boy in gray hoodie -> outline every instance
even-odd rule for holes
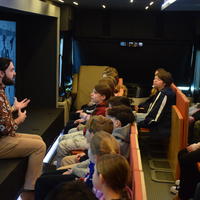
[[[120,144],[120,153],[128,159],[129,157],[129,151],[130,139],[131,125],[135,120],[135,118],[131,108],[123,105],[118,105],[120,106],[115,106],[107,110],[107,117],[111,119],[113,122],[113,129],[114,127],[112,134],[117,140]]]

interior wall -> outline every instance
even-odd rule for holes
[[[19,0],[12,1],[0,1],[0,19],[7,20],[16,21],[17,31],[17,60],[16,69],[17,73],[16,82],[16,95],[19,99],[30,98],[31,100],[30,106],[35,107],[41,107],[56,108],[56,105],[58,97],[58,75],[59,53],[60,15],[60,8],[47,2],[43,2],[38,0],[31,0],[29,1]]]
[[[110,11],[86,10],[76,10],[75,21],[75,33],[76,37],[79,41],[84,59],[84,64],[88,65],[92,64],[101,65],[108,65],[116,67],[123,78],[128,82],[136,82],[142,84],[152,84],[153,74],[156,68],[162,67],[171,72],[177,85],[190,85],[192,80],[192,70],[190,63],[192,47],[197,30],[196,26],[196,22],[200,18],[198,13],[172,12],[130,12]],[[136,48],[120,47],[120,41],[138,41],[143,42],[144,46],[140,48]]]
[[[17,85],[17,94],[22,98],[27,97],[31,99],[31,106],[36,107],[56,107],[57,79],[56,81],[57,68],[56,70],[57,56],[56,58],[57,50],[57,40],[56,42],[57,34],[57,22],[56,18],[43,17],[39,16],[27,16],[24,18],[23,16],[18,23],[18,34],[17,36],[18,40],[17,47],[18,45],[17,53],[18,51],[17,73],[17,77],[16,81]]]
[[[47,1],[33,0],[9,0],[11,1],[3,0],[0,3],[0,18],[6,20],[12,20],[17,22],[17,71],[16,92],[16,96],[23,98],[24,97],[32,98],[30,106],[37,107],[43,106],[48,107],[56,107],[56,103],[58,100],[58,71],[59,63],[60,17],[60,8]]]
[[[64,6],[61,6],[60,24],[60,31],[67,31],[71,30],[72,26],[73,16],[73,9],[72,7],[67,5],[62,5]]]
[[[160,38],[168,40],[172,39],[181,40],[189,39],[190,40],[193,36],[195,19],[200,15],[198,13],[196,17],[194,14],[183,12],[149,12],[137,11],[133,12],[127,11],[128,12],[119,11],[81,10],[77,9],[76,12],[76,20],[75,22],[76,26],[75,32],[77,36],[86,37],[101,37],[105,36],[113,38],[119,38],[128,39],[132,38],[149,39],[158,39]],[[105,28],[108,28],[107,34],[108,35],[104,34]]]
[[[190,65],[190,57],[191,49],[189,44],[181,44],[162,42],[144,40],[144,46],[140,48],[122,47],[120,45],[120,40],[97,40],[88,40],[80,39],[79,42],[81,49],[82,54],[84,58],[84,65],[103,65],[116,67],[119,72],[120,77],[124,78],[124,82],[130,82],[137,83],[141,85],[152,85],[152,81],[156,68],[162,67],[171,72],[174,78],[175,82],[179,85],[189,84],[190,80],[189,74],[190,68],[186,68]]]
[[[5,8],[14,9],[19,12],[20,11],[37,14],[49,16],[55,17],[59,17],[60,15],[60,8],[48,2],[44,2],[40,0],[8,0],[1,0],[0,2],[0,6]]]

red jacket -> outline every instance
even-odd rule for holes
[[[102,103],[96,105],[96,107],[92,113],[92,117],[94,115],[101,115],[105,116],[107,106],[106,102],[102,102]]]

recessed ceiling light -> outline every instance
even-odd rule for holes
[[[78,6],[79,4],[79,3],[74,1],[73,4]]]
[[[59,2],[64,3],[64,0],[58,0]]]
[[[161,8],[162,10],[166,8],[170,5],[176,1],[177,0],[164,0],[166,1],[162,4]]]
[[[133,3],[134,0],[130,0],[130,3]]]
[[[145,8],[146,10],[149,9],[149,6],[146,6]]]
[[[102,7],[103,8],[105,9],[106,7],[107,6],[103,4]]]
[[[150,6],[154,4],[153,0],[152,2],[149,3]]]

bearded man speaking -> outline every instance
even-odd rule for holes
[[[25,99],[20,102],[18,102],[16,97],[12,108],[7,99],[5,92],[5,87],[9,85],[13,85],[16,74],[15,69],[11,60],[7,58],[0,58],[0,159],[2,159],[28,157],[28,166],[26,171],[25,180],[23,188],[21,195],[22,200],[34,200],[34,192],[36,179],[40,176],[42,170],[43,160],[46,150],[46,146],[42,139],[39,135],[28,134],[24,134],[16,133],[18,126],[25,120],[26,116],[26,110],[22,112],[21,110],[27,106],[30,101],[29,99]],[[13,120],[12,112],[16,112],[14,111],[18,112],[17,118]]]

